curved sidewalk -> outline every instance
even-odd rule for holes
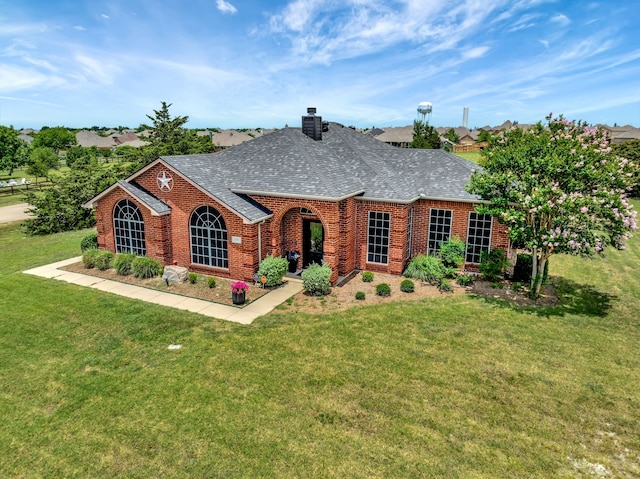
[[[251,324],[254,319],[268,313],[292,296],[303,290],[302,283],[297,280],[289,279],[285,285],[272,291],[242,308],[218,304],[207,301],[140,287],[119,282],[62,270],[58,268],[80,261],[82,257],[75,257],[66,260],[24,271],[24,273],[52,279],[60,280],[79,285],[93,288],[119,295],[161,305],[189,311],[207,316],[243,324]]]

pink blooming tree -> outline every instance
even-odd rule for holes
[[[548,115],[546,129],[540,122],[528,130],[513,128],[500,137],[493,138],[481,162],[482,168],[473,174],[467,189],[471,193],[479,195],[487,203],[477,208],[480,212],[492,214],[508,227],[512,243],[531,251],[533,258],[531,288],[532,296],[539,297],[541,283],[540,278],[549,257],[557,252],[588,257],[602,255],[608,246],[625,249],[625,242],[636,228],[636,212],[626,198],[633,185],[637,164],[612,153],[606,133],[598,128]]]

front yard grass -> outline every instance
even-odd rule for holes
[[[610,252],[607,259],[588,262],[575,258],[552,257],[551,275],[562,278],[562,304],[545,308],[518,307],[499,300],[461,295],[443,295],[418,301],[396,302],[321,315],[297,313],[269,314],[247,327],[60,282],[22,274],[23,270],[76,255],[87,230],[44,237],[25,237],[16,224],[0,226],[0,418],[0,477],[113,477],[133,478],[250,477],[450,478],[543,477],[632,477],[640,475],[640,298],[640,242],[635,237],[625,252]]]

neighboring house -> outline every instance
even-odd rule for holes
[[[628,141],[640,139],[640,128],[630,127],[632,126],[628,126],[622,131],[615,131],[610,134],[612,144],[619,144],[624,143]]]
[[[96,208],[99,247],[116,252],[131,252],[156,258],[166,264],[176,263],[191,270],[236,279],[252,280],[261,260],[268,255],[281,256],[290,251],[299,251],[298,270],[314,262],[326,262],[333,270],[332,283],[361,269],[400,275],[409,259],[419,253],[436,253],[442,240],[455,235],[467,243],[466,262],[472,268],[477,265],[482,251],[497,247],[509,248],[506,229],[493,218],[473,211],[479,199],[465,191],[465,186],[477,165],[440,150],[398,149],[337,123],[326,123],[311,109],[302,119],[302,128],[286,128],[214,154],[160,157],[125,180],[119,181],[102,192],[84,206]]]
[[[224,130],[220,132],[214,132],[212,135],[212,141],[215,146],[222,148],[229,148],[254,139],[246,133],[234,130]]]
[[[383,132],[375,136],[376,139],[392,146],[403,148],[409,148],[409,146],[413,140],[413,133],[414,129],[412,125],[410,126],[385,128]]]
[[[87,147],[95,146],[99,149],[111,149],[118,145],[115,137],[111,136],[101,136],[93,131],[86,130],[82,130],[76,133],[76,141],[78,146]]]

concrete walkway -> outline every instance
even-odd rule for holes
[[[25,210],[29,208],[29,204],[25,203],[20,204],[0,207],[0,224],[4,223],[8,223],[12,222],[19,221],[29,218],[30,216]]]
[[[254,319],[268,313],[287,299],[303,290],[302,281],[289,279],[285,285],[272,291],[242,308],[218,304],[207,301],[159,291],[119,282],[66,271],[58,268],[80,261],[82,257],[76,257],[62,261],[24,271],[24,273],[64,281],[78,285],[90,287],[115,294],[169,307],[186,310],[207,316],[243,324],[251,324]]]

